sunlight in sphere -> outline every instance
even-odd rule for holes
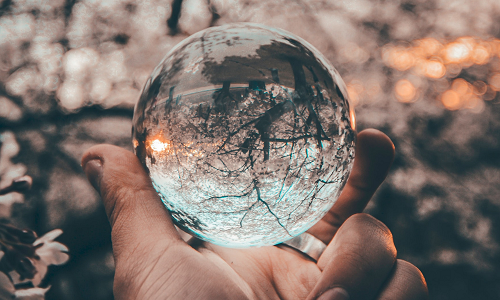
[[[151,148],[153,151],[160,152],[164,151],[169,148],[169,147],[168,143],[164,143],[157,139],[156,139],[151,142]]]
[[[356,111],[352,110],[350,112],[350,120],[351,126],[353,130],[356,130],[356,119],[355,112]]]

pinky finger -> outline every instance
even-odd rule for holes
[[[388,280],[376,300],[426,300],[429,298],[427,286],[425,279],[419,269],[410,263],[403,260],[398,259]]]

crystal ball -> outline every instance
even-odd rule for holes
[[[133,124],[133,141],[135,153],[149,172],[153,185],[178,227],[201,239],[218,245],[237,248],[272,245],[285,241],[306,231],[324,216],[336,201],[345,184],[353,163],[356,134],[353,108],[349,104],[345,84],[335,69],[320,52],[304,40],[283,30],[250,23],[236,23],[205,29],[185,39],[168,52],[147,81],[134,111]]]

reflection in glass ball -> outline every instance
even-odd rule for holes
[[[256,24],[239,23],[210,28],[190,36],[169,52],[147,81],[134,113],[133,132],[135,152],[149,171],[153,184],[178,226],[202,239],[222,246],[237,247],[272,245],[282,242],[302,233],[316,223],[334,204],[348,177],[354,156],[355,133],[354,128],[354,114],[348,103],[345,85],[335,69],[316,49],[302,39],[284,31]]]

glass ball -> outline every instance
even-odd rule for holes
[[[177,226],[201,239],[218,245],[237,248],[277,244],[303,233],[323,217],[334,204],[346,182],[354,159],[355,134],[354,112],[349,103],[345,85],[338,73],[322,54],[306,41],[285,31],[261,25],[246,23],[235,23],[206,29],[183,40],[168,53],[147,81],[134,111],[133,124],[133,141],[136,154],[148,170],[153,184]]]

